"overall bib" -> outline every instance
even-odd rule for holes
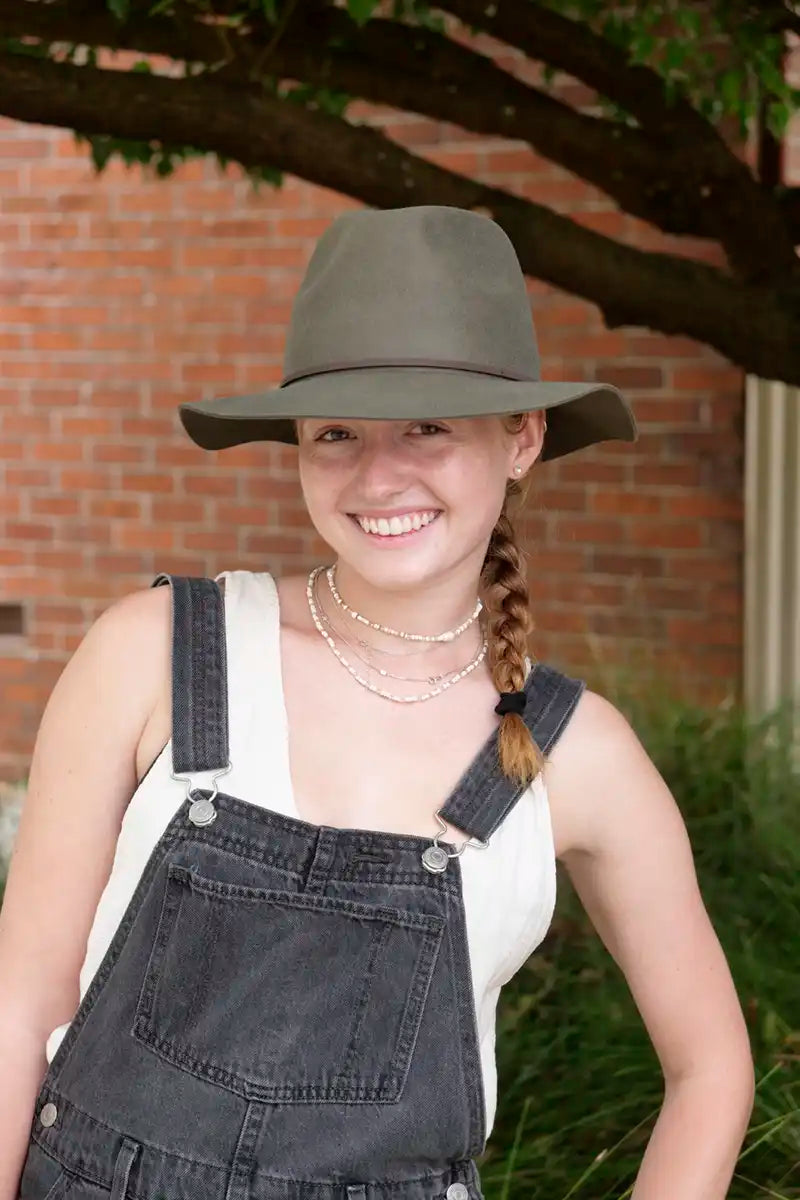
[[[160,575],[153,583],[172,586],[173,776],[186,780],[187,793],[149,858],[123,919],[40,1086],[18,1200],[483,1200],[476,1160],[486,1148],[484,1096],[461,880],[460,853],[485,844],[525,790],[500,773],[494,732],[438,813],[469,836],[460,846],[432,838],[312,824],[225,793],[221,780],[229,766],[227,674],[223,598],[215,581]],[[571,716],[585,684],[537,663],[527,676],[525,720],[546,755]]]

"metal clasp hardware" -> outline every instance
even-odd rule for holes
[[[196,781],[198,774],[209,774],[205,772],[189,774],[177,774],[171,770],[170,774],[173,779],[187,783],[187,787],[185,799],[192,800],[187,813],[188,818],[195,826],[202,827],[212,824],[218,814],[213,802],[219,791],[217,780],[232,770],[232,765],[229,760],[227,766],[213,773],[209,784],[202,786],[202,790],[210,790],[211,795],[192,799],[194,793],[201,790],[201,786]]]
[[[439,839],[447,830],[447,824],[441,817],[439,809],[434,815],[441,827],[440,832],[433,837],[431,845],[425,849],[421,856],[423,866],[432,873],[441,873],[446,870],[448,859],[460,856],[467,846],[485,850],[490,844],[489,838],[483,841],[474,837],[466,838],[454,852],[449,853],[439,845]]]

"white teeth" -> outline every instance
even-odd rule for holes
[[[434,510],[429,510],[406,515],[402,517],[378,518],[359,516],[356,519],[364,531],[388,537],[395,536],[417,530],[429,524],[437,517],[438,513]]]

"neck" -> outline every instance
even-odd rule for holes
[[[469,618],[474,610],[479,591],[479,581],[472,562],[459,563],[455,570],[430,582],[385,587],[367,580],[348,564],[338,559],[334,579],[337,591],[345,603],[368,620],[407,633],[434,635],[455,628]],[[397,640],[370,630],[372,637],[382,636],[397,645]],[[363,624],[352,622],[355,627],[363,631]],[[351,621],[347,614],[343,614],[343,620]]]

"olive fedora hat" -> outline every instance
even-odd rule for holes
[[[594,382],[542,381],[537,341],[524,276],[512,243],[500,225],[487,216],[452,206],[425,205],[383,210],[359,209],[338,216],[317,241],[292,308],[281,383],[265,391],[182,403],[178,411],[189,438],[205,449],[220,449],[247,442],[265,440],[296,444],[294,418],[430,419],[471,417],[546,408],[548,425],[540,458],[552,459],[607,439],[636,441],[636,424],[629,406],[615,386]]]

